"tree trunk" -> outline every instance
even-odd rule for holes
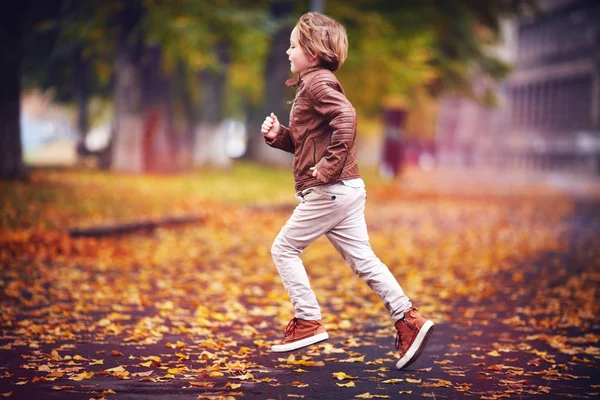
[[[77,126],[78,134],[77,153],[80,157],[90,154],[85,144],[86,138],[89,128],[88,101],[89,96],[88,77],[89,64],[88,60],[84,59],[82,53],[82,49],[81,49],[75,53],[74,61],[73,86],[73,96],[77,106],[78,115]]]
[[[145,171],[156,172],[170,172],[178,170],[176,134],[173,121],[172,90],[171,92],[172,78],[166,75],[162,69],[162,49],[157,45],[144,48],[143,65],[141,71],[142,104],[143,114],[143,162]]]
[[[214,69],[206,69],[200,72],[199,77],[203,90],[202,109],[200,119],[196,125],[194,131],[195,135],[194,142],[194,165],[209,165],[222,167],[226,167],[230,165],[231,161],[226,152],[226,138],[224,132],[221,131],[221,124],[224,118],[225,92],[225,88],[227,80],[227,70],[230,63],[229,56],[229,44],[226,42],[220,42],[215,49],[219,62],[218,68]]]
[[[0,64],[0,179],[27,179],[27,171],[23,162],[20,125],[20,108],[21,74],[20,70],[23,53],[23,39],[24,7],[14,4],[3,11],[4,16],[0,20],[0,54],[2,54],[2,60]]]
[[[175,79],[179,79],[177,86],[181,88],[178,94],[181,100],[185,121],[186,129],[185,133],[180,141],[181,147],[179,155],[181,164],[183,168],[187,169],[192,167],[193,159],[193,155],[195,147],[195,126],[198,119],[198,115],[197,108],[186,80],[186,76],[184,66],[180,63],[178,66],[178,72]]]
[[[138,2],[126,2],[121,14],[122,32],[120,42],[117,49],[115,71],[116,71],[114,92],[115,110],[115,120],[113,128],[111,163],[111,170],[119,172],[139,173],[143,171],[142,144],[142,118],[140,72],[140,64],[141,44],[138,39],[134,44],[129,36],[142,17],[142,9]]]
[[[265,74],[266,86],[266,92],[264,96],[266,103],[263,107],[249,111],[248,131],[247,135],[248,139],[246,158],[264,163],[280,165],[290,165],[290,155],[280,150],[274,149],[266,145],[260,131],[260,127],[265,117],[273,112],[284,125],[288,126],[289,110],[286,102],[293,94],[284,84],[290,73],[286,52],[289,45],[289,38],[292,27],[286,25],[279,28],[271,39]],[[271,12],[273,19],[280,21],[289,19],[294,11],[294,2],[289,0],[279,1],[271,0]]]

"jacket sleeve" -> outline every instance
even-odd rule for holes
[[[294,153],[295,149],[293,143],[289,134],[289,128],[288,128],[280,124],[280,128],[276,136],[272,139],[270,139],[265,136],[263,136],[265,140],[266,144],[272,147],[283,150],[287,152]]]
[[[319,160],[315,167],[325,177],[328,182],[340,174],[344,166],[346,159],[355,139],[356,133],[356,117],[354,108],[345,96],[338,82],[327,74],[320,74],[315,77],[311,83],[310,91],[315,101],[315,109],[320,114],[328,121],[331,133],[331,140],[324,157]]]

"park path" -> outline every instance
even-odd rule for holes
[[[474,399],[593,398],[600,393],[600,356],[598,319],[600,271],[600,200],[562,193],[529,191],[520,194],[442,193],[410,192],[377,188],[369,193],[367,216],[373,249],[388,265],[420,310],[437,324],[436,331],[419,361],[405,371],[395,371],[394,331],[383,308],[367,286],[355,276],[325,240],[318,240],[302,255],[321,303],[331,340],[291,354],[271,354],[267,348],[280,337],[292,311],[268,254],[270,244],[294,205],[273,207],[217,206],[203,223],[105,239],[68,239],[46,242],[48,258],[15,257],[12,265],[3,265],[1,289],[0,394],[10,399],[164,399],[229,398],[237,399],[470,398]],[[78,258],[76,248],[99,247]]]

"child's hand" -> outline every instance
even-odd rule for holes
[[[276,116],[272,112],[269,117],[267,116],[264,121],[261,128],[261,133],[266,137],[270,139],[274,139],[281,126]]]
[[[317,178],[319,180],[326,183],[327,181],[325,177],[315,168],[317,167],[313,167],[309,168],[312,170],[312,176]]]

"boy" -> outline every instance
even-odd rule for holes
[[[356,126],[355,110],[345,96],[343,89],[333,73],[342,65],[346,58],[348,45],[345,29],[336,21],[322,14],[311,12],[301,16],[291,34],[288,55],[292,72],[298,74],[298,78],[288,80],[285,84],[297,86],[296,96],[291,108],[289,128],[282,126],[272,112],[263,122],[261,131],[268,145],[294,154],[293,166],[296,192],[300,202],[275,240],[271,250],[273,259],[295,310],[295,317],[290,321],[280,344],[271,347],[274,352],[292,351],[328,339],[328,334],[321,320],[320,308],[299,255],[309,244],[324,234],[357,274],[369,285],[382,300],[389,312],[397,330],[396,347],[401,349],[402,355],[396,366],[400,369],[405,368],[419,357],[434,328],[434,324],[420,315],[387,267],[375,255],[370,246],[364,214],[366,196],[365,185],[360,177],[355,148]]]

